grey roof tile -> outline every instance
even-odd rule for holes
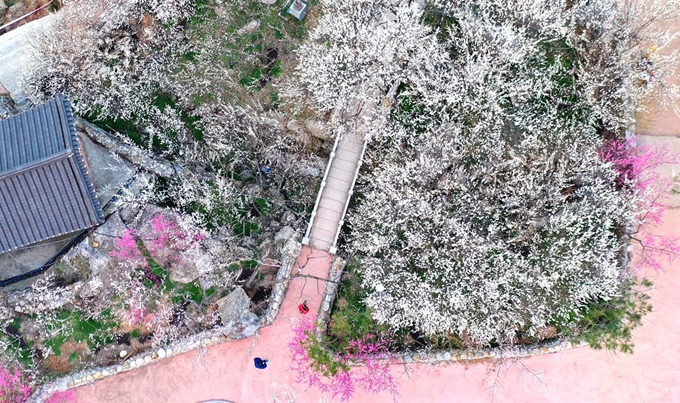
[[[0,253],[12,250],[63,234],[85,229],[104,222],[104,216],[81,154],[70,104],[64,96],[58,94],[56,98],[25,112],[0,121]]]

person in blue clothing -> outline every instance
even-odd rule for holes
[[[254,360],[254,364],[257,369],[265,369],[267,366],[268,359],[264,359],[264,360],[259,357],[255,357]]]

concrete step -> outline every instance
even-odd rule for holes
[[[328,178],[330,178],[335,181],[343,182],[347,184],[351,184],[355,173],[331,168],[328,173],[327,183],[332,182]],[[346,188],[349,189],[349,186]]]
[[[345,201],[339,199],[335,199],[327,196],[332,196],[329,191],[329,195],[322,195],[319,203],[319,207],[323,207],[328,209],[334,211],[342,212],[344,209]]]
[[[337,158],[337,154],[331,164],[331,169],[336,169],[348,172],[353,175],[357,167],[357,161],[350,161],[343,159]]]
[[[332,221],[324,218],[317,215],[315,218],[315,223],[314,225],[316,229],[318,229],[326,231],[331,234],[335,234],[337,230],[338,225],[338,221]]]
[[[332,245],[334,239],[335,233],[323,228],[319,227],[315,225],[312,230],[310,237],[313,240],[319,240],[325,242],[327,242],[329,246]]]
[[[323,198],[326,194],[330,194],[328,197],[338,201],[345,200],[350,187],[350,185],[348,182],[335,180],[331,178],[331,180],[327,181],[326,186],[323,191],[322,196]]]
[[[323,192],[320,199],[321,200],[327,199],[333,203],[344,204],[346,201],[347,192],[344,192],[336,189],[326,188],[329,190]]]
[[[312,239],[310,242],[310,246],[315,249],[321,250],[327,252],[329,251],[332,244],[332,242],[322,240],[318,239]]]
[[[334,160],[337,159],[343,160],[355,165],[358,163],[360,152],[344,149],[336,149],[336,154]]]
[[[321,206],[317,210],[317,214],[315,220],[321,220],[318,223],[320,227],[325,228],[331,231],[335,231],[336,230],[342,215],[342,210],[338,211],[334,210]],[[332,225],[332,227],[327,225],[324,224]]]

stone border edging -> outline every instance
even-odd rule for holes
[[[291,273],[300,253],[302,247],[301,243],[297,241],[297,232],[296,236],[290,240],[284,245],[283,252],[284,256],[282,260],[281,266],[277,273],[276,280],[274,284],[270,298],[272,298],[268,311],[261,320],[260,327],[269,325],[273,323],[280,310],[283,301],[288,287]]]
[[[407,352],[390,354],[377,359],[397,359],[406,364],[411,363],[423,363],[428,364],[489,359],[522,358],[559,352],[588,345],[585,341],[574,342],[565,338],[560,338],[553,340],[524,346],[517,346],[509,348],[487,348],[452,350],[438,350]],[[346,262],[341,257],[336,256],[333,261],[322,302],[317,317],[317,328],[316,335],[320,340],[330,319],[330,314],[333,303],[336,298],[340,281]],[[364,366],[359,362],[349,362],[353,366]],[[333,356],[337,358],[337,354],[331,351],[325,350]]]
[[[174,356],[194,350],[234,340],[229,338],[223,334],[224,327],[204,331],[175,342],[163,347],[142,352],[120,364],[103,367],[97,367],[81,370],[40,386],[35,390],[26,403],[42,403],[55,392],[62,391],[92,383],[97,380],[132,370]],[[260,320],[260,325],[258,329],[272,324],[280,310],[289,282],[291,273],[300,252],[302,246],[297,240],[298,233],[281,248],[283,256],[281,266],[277,272],[276,281],[272,289],[271,302],[268,311]]]

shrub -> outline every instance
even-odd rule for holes
[[[390,371],[391,361],[388,350],[391,341],[383,336],[366,334],[363,338],[350,341],[342,353],[336,355],[328,349],[327,339],[317,339],[314,333],[315,327],[315,318],[306,317],[293,327],[293,339],[288,343],[292,356],[292,368],[297,374],[297,382],[302,383],[319,388],[323,392],[329,393],[334,397],[339,397],[341,402],[348,401],[358,386],[368,393],[379,393],[383,391],[389,391],[395,401],[398,395],[396,381]]]
[[[4,361],[0,361],[0,401],[8,403],[25,403],[30,396],[32,389],[25,375],[22,374],[19,368]]]
[[[581,339],[585,341],[593,348],[598,349],[605,348],[611,350],[619,350],[625,353],[632,353],[634,345],[632,341],[632,330],[641,325],[643,316],[653,310],[649,302],[649,296],[645,293],[645,289],[649,289],[653,284],[644,278],[638,286],[642,286],[644,290],[631,289],[621,296],[608,300],[599,299],[588,304],[579,314],[579,318],[575,326],[571,329],[563,329],[563,333],[577,340]]]

